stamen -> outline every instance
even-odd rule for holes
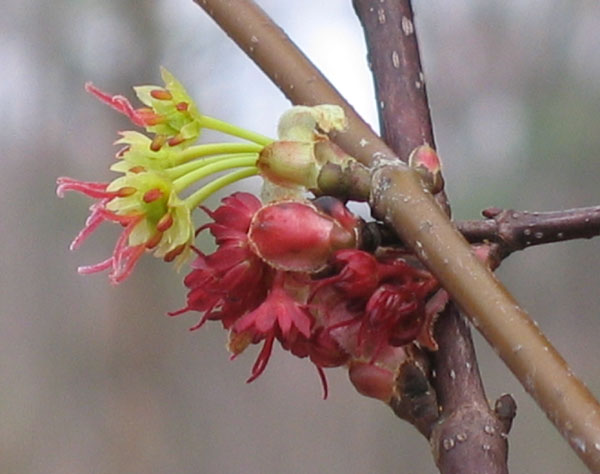
[[[190,105],[186,102],[180,102],[175,106],[178,111],[187,111],[189,106]]]
[[[165,262],[170,262],[172,261],[185,250],[185,245],[181,245],[166,254],[163,258]]]
[[[158,100],[172,100],[172,95],[168,90],[162,89],[155,89],[150,92],[150,95],[154,98]]]
[[[156,135],[153,139],[150,145],[150,150],[156,152],[160,150],[163,145],[166,141],[166,137],[163,135]]]
[[[135,111],[142,122],[143,126],[153,126],[164,122],[166,118],[156,113],[150,108],[140,108]]]
[[[159,199],[163,197],[164,194],[163,191],[158,188],[153,188],[145,193],[143,197],[143,201],[146,203],[150,203]]]
[[[163,233],[161,231],[157,231],[151,238],[146,241],[145,246],[146,248],[150,250],[157,246],[162,238]]]
[[[117,152],[115,156],[117,158],[123,158],[123,156],[132,148],[130,147],[132,146],[128,145],[122,148],[118,151]]]
[[[136,174],[138,174],[146,171],[146,169],[142,166],[140,164],[129,169],[129,172]]]
[[[137,191],[135,187],[129,186],[125,186],[116,191],[115,194],[118,197],[128,197],[132,195]]]
[[[157,230],[160,232],[164,232],[170,228],[174,222],[173,217],[171,213],[167,213],[159,220],[156,226]]]
[[[173,147],[178,145],[184,141],[184,137],[180,134],[177,134],[168,140],[168,142],[167,142],[169,146]]]

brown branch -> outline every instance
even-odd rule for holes
[[[442,473],[492,473],[507,474],[507,434],[516,410],[502,410],[502,417],[490,409],[481,380],[469,327],[452,304],[440,318],[435,329],[435,336],[440,346],[438,351],[432,354],[433,365],[436,371],[434,385],[437,389],[438,401],[443,408],[441,418],[433,429],[430,439],[435,461]],[[514,409],[514,400],[507,395],[498,402],[501,407],[510,406],[510,400]]]
[[[437,278],[557,427],[583,461],[595,472],[600,472],[600,451],[594,447],[600,445],[600,406],[589,391],[573,374],[565,362],[529,317],[487,268],[472,254],[469,245],[423,186],[417,174],[405,166],[390,160],[376,160],[380,157],[394,157],[393,152],[367,127],[360,127],[361,120],[351,117],[351,126],[348,132],[339,136],[343,148],[365,164],[373,164],[370,205],[374,213],[391,226],[402,240],[412,249]],[[347,103],[312,69],[306,67],[307,60],[260,9],[248,0],[196,0],[264,69],[269,69],[270,76],[295,103]],[[254,52],[261,43],[260,54]],[[293,90],[287,81],[293,81]]]
[[[435,149],[434,139],[418,46],[413,20],[412,8],[409,1],[381,2],[377,0],[354,0],[353,5],[365,32],[368,50],[368,56],[374,79],[380,123],[384,140],[398,155],[403,161],[407,161],[408,157],[412,150],[423,144],[428,144]]]
[[[437,375],[433,382],[441,409],[441,416],[437,424],[427,432],[437,465],[441,473],[507,473],[507,439],[500,436],[502,424],[488,404],[479,373],[470,330],[461,318],[455,305],[451,303],[441,316],[434,332],[440,349],[432,356],[433,368]],[[383,3],[375,0],[354,0],[353,4],[364,30],[374,79],[383,138],[400,157],[407,158],[413,149],[425,143],[434,146],[434,139],[411,4],[409,0]],[[449,207],[444,196],[442,201],[449,214]]]
[[[456,223],[457,227],[470,242],[482,242],[487,241],[499,244],[501,254],[504,258],[511,253],[531,246],[562,241],[584,238],[590,238],[600,235],[600,206],[548,212],[535,212],[508,210],[503,210],[495,208],[485,209],[482,214],[489,219],[482,221],[466,221]]]
[[[600,206],[545,212],[538,212],[507,210],[502,210],[495,208],[484,210],[483,215],[489,218],[482,220],[455,221],[455,226],[470,243],[494,243],[498,245],[500,257],[505,258],[513,252],[534,246],[583,238],[588,239],[600,235]],[[367,224],[364,228],[362,241],[365,247],[370,249],[376,246],[398,245],[397,236],[387,227],[378,223],[372,222]]]

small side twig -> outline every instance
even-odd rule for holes
[[[600,206],[548,212],[537,212],[506,210],[495,208],[486,209],[482,213],[487,219],[483,221],[465,221],[457,223],[457,227],[470,242],[482,242],[487,241],[499,244],[502,257],[506,257],[512,252],[536,245],[583,238],[590,238],[600,235]]]
[[[600,235],[600,206],[589,207],[547,212],[539,212],[510,210],[502,210],[495,208],[484,210],[483,214],[488,219],[476,220],[455,221],[455,225],[458,229],[470,243],[490,243],[497,244],[499,254],[503,259],[516,251],[539,245],[578,239],[589,239]],[[380,245],[398,245],[398,240],[395,234],[384,225],[372,222],[365,227],[365,242],[373,241]]]

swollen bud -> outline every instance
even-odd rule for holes
[[[410,155],[408,161],[409,166],[417,172],[421,177],[424,183],[432,194],[435,194],[443,190],[444,186],[444,181],[441,170],[441,161],[435,150],[428,145],[421,145],[413,150]]]
[[[290,141],[276,141],[264,147],[260,154],[256,165],[259,169],[262,176],[276,184],[287,187],[304,187],[307,189],[314,189],[317,185],[317,178],[320,168],[317,164],[314,153],[314,145],[312,142]]]
[[[384,402],[389,402],[394,394],[395,380],[395,373],[390,369],[378,366],[373,363],[358,361],[352,361],[349,365],[349,377],[356,390],[363,395],[380,400]]]
[[[349,218],[340,222],[335,218],[320,211],[309,202],[281,201],[264,206],[253,216],[248,233],[248,238],[253,251],[271,266],[280,270],[302,272],[317,272],[326,266],[330,257],[336,250],[356,247],[359,222],[356,218],[353,224]]]

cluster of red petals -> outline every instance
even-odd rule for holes
[[[145,245],[130,246],[128,243],[130,234],[138,223],[143,219],[142,215],[135,215],[121,216],[107,209],[108,203],[114,199],[126,195],[131,191],[124,188],[117,191],[107,191],[108,183],[85,182],[66,177],[62,177],[57,180],[57,193],[61,198],[66,191],[76,191],[98,200],[90,208],[90,213],[83,228],[71,243],[70,249],[75,250],[105,221],[114,222],[122,225],[124,229],[117,241],[111,256],[105,260],[96,264],[78,267],[78,273],[83,274],[89,274],[111,269],[109,276],[112,283],[119,283],[126,279],[132,272],[137,262],[146,249]]]
[[[170,315],[177,315],[190,310],[203,313],[203,317],[191,330],[199,328],[208,320],[220,320],[225,329],[229,329],[235,321],[247,312],[255,308],[266,298],[274,272],[256,255],[252,252],[248,244],[247,233],[252,217],[261,206],[260,201],[252,195],[245,193],[236,193],[223,199],[223,205],[214,212],[204,209],[214,221],[202,227],[198,231],[208,229],[215,238],[218,250],[209,256],[197,250],[198,256],[192,264],[192,270],[183,281],[189,290],[186,307]]]
[[[324,383],[323,368],[345,365],[360,360],[362,364],[372,365],[392,354],[397,355],[396,349],[417,340],[428,342],[420,336],[431,329],[432,317],[426,306],[427,299],[438,289],[437,281],[428,273],[395,254],[375,256],[361,250],[330,247],[329,262],[330,276],[318,279],[315,272],[306,269],[317,267],[297,260],[302,253],[302,247],[309,247],[305,257],[312,262],[320,244],[312,239],[329,229],[318,219],[328,219],[319,214],[319,218],[309,217],[310,212],[321,212],[306,205],[285,203],[263,206],[253,195],[237,193],[223,200],[223,205],[213,212],[205,210],[214,221],[199,229],[208,229],[215,238],[218,248],[211,256],[199,252],[192,271],[184,281],[189,290],[186,307],[174,314],[194,309],[204,314],[194,330],[208,320],[219,320],[230,333],[229,347],[234,357],[251,344],[264,343],[248,381],[254,380],[264,371],[276,340],[287,350],[299,357],[308,357],[317,367]],[[268,254],[278,255],[281,249],[297,248],[299,254],[291,257],[298,269],[270,264],[253,239],[258,225],[263,233],[275,228],[278,232],[266,239],[271,247]],[[352,224],[335,221],[345,233]],[[278,225],[276,217],[280,211],[287,225]],[[334,241],[341,230],[337,229],[326,238]],[[296,212],[302,217],[301,222],[294,222],[291,215]],[[300,242],[302,234],[306,235],[306,245]]]
[[[313,291],[312,304],[319,317],[319,325],[323,326],[353,356],[375,360],[387,346],[400,347],[419,339],[423,332],[429,333],[433,315],[426,306],[427,299],[438,287],[438,283],[429,272],[418,268],[397,255],[387,255],[383,257],[376,257],[364,251],[353,249],[345,249],[335,253],[331,262],[338,273],[317,282]],[[430,341],[424,336],[420,342]]]

